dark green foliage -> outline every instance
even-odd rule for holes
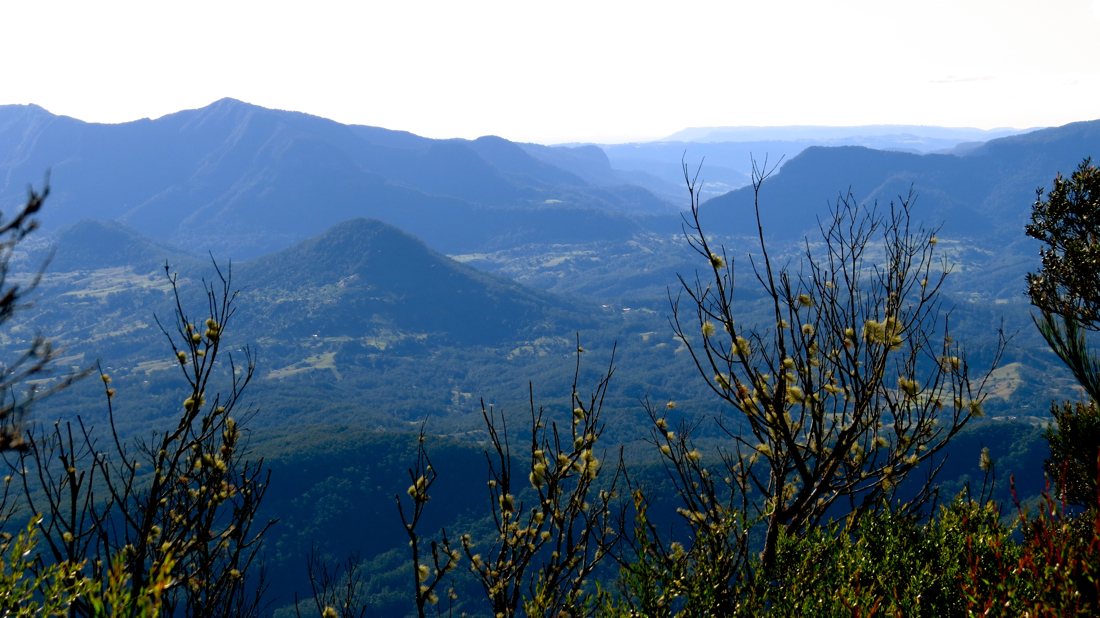
[[[1050,445],[1050,456],[1044,463],[1043,468],[1055,482],[1059,495],[1071,504],[1096,508],[1098,504],[1098,491],[1097,480],[1100,476],[1100,408],[1094,399],[1087,403],[1075,402],[1064,402],[1060,405],[1051,405],[1056,424],[1049,426],[1043,435]]]
[[[1033,208],[1032,223],[1026,227],[1027,235],[1044,243],[1040,251],[1042,267],[1040,273],[1027,275],[1028,294],[1033,304],[1045,312],[1076,320],[1082,326],[1090,330],[1100,330],[1100,224],[1100,170],[1091,164],[1091,159],[1086,158],[1068,180],[1060,175],[1055,178],[1053,187],[1044,200],[1041,189]]]

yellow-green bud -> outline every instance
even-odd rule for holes
[[[749,341],[742,337],[737,337],[735,341],[736,345],[737,352],[741,355],[746,356],[750,355],[751,351],[751,347]]]
[[[805,400],[805,396],[801,388],[794,386],[788,386],[786,390],[786,399],[789,404],[800,404]]]
[[[989,453],[989,449],[987,447],[983,447],[981,452],[980,459],[980,467],[983,472],[989,472],[993,467],[994,463]]]
[[[984,415],[984,413],[981,407],[981,401],[970,401],[968,405],[971,416],[976,417],[980,417]]]

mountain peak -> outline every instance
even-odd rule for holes
[[[53,272],[72,272],[131,266],[136,272],[145,273],[152,272],[163,266],[166,260],[175,263],[186,260],[199,258],[181,248],[146,236],[127,226],[115,221],[98,221],[85,219],[59,231],[56,240],[56,248],[48,269]],[[46,256],[36,256],[36,263]]]
[[[29,104],[18,104],[0,105],[0,132],[4,129],[4,125],[21,122],[25,123],[34,119],[49,118],[54,118],[57,116],[37,104],[31,103]]]
[[[327,337],[363,337],[381,330],[408,334],[440,336],[453,341],[473,344],[521,339],[546,331],[569,332],[591,320],[570,302],[550,294],[530,289],[506,278],[478,271],[431,250],[414,236],[376,219],[355,218],[336,225],[323,233],[277,253],[244,263],[238,269],[240,280],[269,297],[281,298],[270,315],[256,316],[258,323],[270,323],[276,331],[312,329]]]

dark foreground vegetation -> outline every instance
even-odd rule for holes
[[[295,432],[285,428],[252,438],[256,415],[243,398],[257,368],[250,351],[231,342],[242,315],[231,268],[215,265],[198,290],[186,291],[167,268],[168,310],[157,315],[164,351],[180,381],[175,417],[146,432],[115,423],[116,390],[111,373],[100,365],[45,379],[62,354],[39,336],[0,375],[4,387],[5,526],[0,602],[11,615],[148,616],[368,615],[529,616],[1092,616],[1100,606],[1100,448],[1100,362],[1090,354],[1086,334],[1100,327],[1100,283],[1094,272],[1100,171],[1086,163],[1035,203],[1029,235],[1044,242],[1043,267],[1027,281],[1040,333],[1088,394],[1088,401],[1054,403],[1046,464],[1015,462],[1012,476],[1048,474],[1048,491],[1018,499],[981,436],[1027,442],[1007,431],[982,434],[985,405],[1008,338],[1002,334],[977,364],[953,335],[952,311],[940,295],[951,270],[938,249],[938,231],[911,219],[911,198],[872,207],[842,196],[795,258],[776,258],[758,224],[758,250],[747,269],[735,270],[733,258],[705,232],[695,181],[684,230],[699,267],[671,297],[671,328],[697,371],[693,380],[716,402],[713,415],[679,415],[676,399],[642,399],[643,447],[612,439],[606,408],[617,374],[615,352],[597,358],[577,336],[568,408],[541,404],[532,384],[526,414],[508,414],[482,402],[480,431],[465,442],[430,434],[423,422],[418,434],[331,427],[292,437],[301,452],[282,461],[261,456]],[[69,387],[93,372],[101,408],[48,424],[24,425],[25,413],[36,400]],[[0,275],[33,226],[46,189],[1,228]],[[0,281],[0,322],[24,308],[35,281]],[[506,327],[517,311],[546,311],[545,300],[517,289],[493,307]],[[310,584],[288,606],[274,566],[307,570]],[[299,483],[335,463],[343,468],[297,498],[278,495],[276,482]],[[941,482],[957,463],[944,457],[962,443],[977,472]],[[749,321],[738,309],[741,287],[753,287],[760,310]],[[754,207],[759,214],[762,186],[771,169],[753,171]],[[337,551],[373,542],[379,550],[371,560]],[[344,547],[312,545],[324,526]],[[571,305],[550,307],[555,320],[578,320]],[[284,311],[269,315],[291,331],[299,324]],[[369,446],[369,467],[351,455]],[[283,607],[274,608],[264,599],[283,594]],[[463,275],[450,269],[441,286]]]

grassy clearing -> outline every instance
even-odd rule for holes
[[[336,351],[332,351],[310,356],[299,362],[281,369],[274,370],[267,374],[266,379],[282,379],[297,374],[313,370],[321,370],[326,369],[331,370],[338,381],[341,377],[335,362]]]

